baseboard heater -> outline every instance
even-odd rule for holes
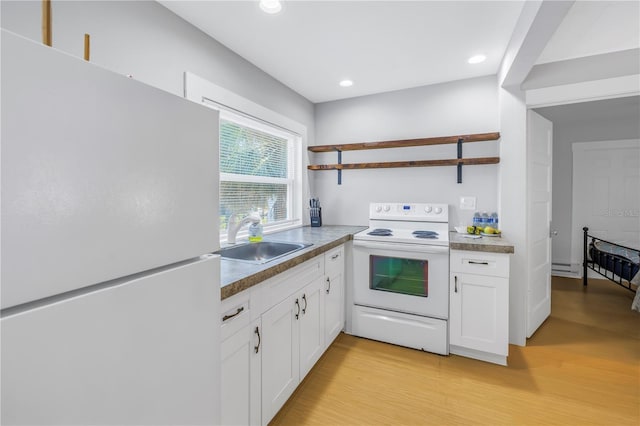
[[[551,273],[554,275],[568,277],[580,277],[578,265],[563,263],[552,263]]]
[[[552,270],[554,271],[567,272],[575,272],[572,266],[572,264],[560,263],[552,263]]]

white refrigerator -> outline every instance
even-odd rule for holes
[[[1,424],[25,424],[194,425],[219,423],[220,397],[219,307],[220,303],[219,256],[209,254],[218,249],[218,112],[3,30],[1,36],[1,297]]]

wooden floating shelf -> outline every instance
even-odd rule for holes
[[[461,138],[463,142],[476,142],[497,140],[501,137],[499,132],[466,135],[413,139],[388,141],[345,144],[312,146],[308,147],[309,151],[318,153],[323,152],[348,151],[376,149],[424,146],[446,144],[456,144]]]
[[[457,182],[462,184],[462,165],[477,165],[496,164],[500,162],[500,157],[462,158],[462,143],[499,140],[501,136],[499,132],[452,136],[387,141],[344,144],[310,146],[307,150],[315,153],[336,152],[338,156],[338,164],[308,165],[308,170],[338,170],[338,185],[342,183],[342,170],[383,168],[429,167],[440,166],[457,166]],[[348,151],[427,146],[442,144],[457,144],[457,158],[453,159],[408,161],[358,163],[342,164],[342,151]]]
[[[306,168],[310,170],[334,170],[357,169],[390,168],[415,167],[451,166],[457,166],[458,164],[467,165],[498,164],[501,158],[497,157],[483,157],[481,158],[451,159],[433,160],[409,161],[388,162],[368,163],[334,164],[310,165]]]

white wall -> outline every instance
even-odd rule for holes
[[[509,300],[509,342],[523,347],[526,343],[528,273],[527,218],[527,141],[526,137],[527,125],[526,105],[524,98],[524,93],[516,89],[509,90],[499,87],[500,111],[500,126],[503,138],[509,142],[501,145],[500,155],[501,159],[499,181],[500,197],[501,226],[503,234],[514,246],[514,253],[511,257],[510,269]]]
[[[323,103],[316,105],[316,144],[352,143],[481,133],[498,131],[498,105],[495,76],[491,76]],[[313,171],[312,193],[320,197],[323,204],[323,224],[368,224],[368,204],[373,201],[424,202],[446,203],[450,205],[450,226],[470,221],[473,211],[459,211],[459,196],[476,196],[478,210],[497,211],[497,165],[463,166],[463,184],[457,184],[456,166],[438,167],[350,170],[343,171],[342,185],[337,185],[337,171]],[[343,163],[370,162],[456,158],[456,144],[410,148],[343,152]],[[498,156],[500,143],[510,143],[503,140],[464,144],[463,157]],[[310,164],[337,163],[337,153],[310,154]]]
[[[119,73],[132,76],[138,80],[180,96],[183,96],[183,72],[189,71],[231,91],[301,123],[307,126],[309,137],[313,139],[313,104],[154,1],[52,1],[53,27],[53,46],[76,56],[82,57],[84,33],[89,33],[91,37],[91,61]],[[0,4],[1,26],[6,29],[33,40],[41,42],[41,1],[10,1],[2,0]]]
[[[553,238],[552,258],[553,263],[571,264],[572,208],[572,179],[573,167],[572,144],[576,142],[586,142],[610,140],[639,139],[640,133],[639,118],[623,117],[617,118],[603,117],[597,120],[562,122],[554,123],[553,178],[553,203],[552,207],[553,229],[558,231],[558,235]]]

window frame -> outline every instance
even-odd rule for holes
[[[300,123],[254,102],[224,88],[216,85],[190,72],[184,72],[184,97],[195,102],[219,111],[222,119],[226,113],[249,120],[256,125],[266,125],[277,130],[281,130],[295,139],[293,145],[294,154],[291,158],[294,163],[293,189],[290,195],[290,219],[268,226],[264,226],[264,234],[290,229],[297,228],[304,224],[306,219],[303,213],[303,200],[309,198],[307,175],[303,173],[303,169],[306,165],[306,160],[303,154],[307,147],[307,127]],[[248,235],[247,229],[241,229],[237,236],[238,240]],[[227,234],[220,232],[220,243],[226,243]],[[218,161],[218,175],[221,180]]]
[[[287,211],[288,215],[287,219],[282,220],[272,223],[263,223],[264,232],[267,233],[272,230],[278,230],[288,226],[297,221],[294,213],[295,205],[294,199],[296,187],[295,183],[296,179],[296,163],[302,159],[296,154],[300,141],[298,136],[292,133],[264,123],[237,113],[226,110],[220,110],[220,121],[232,122],[241,126],[250,128],[282,138],[287,140],[287,178],[282,178],[219,172],[220,182],[272,183],[275,184],[282,184],[287,186]],[[226,233],[221,229],[221,236],[226,237]],[[242,230],[244,235],[247,230]]]

